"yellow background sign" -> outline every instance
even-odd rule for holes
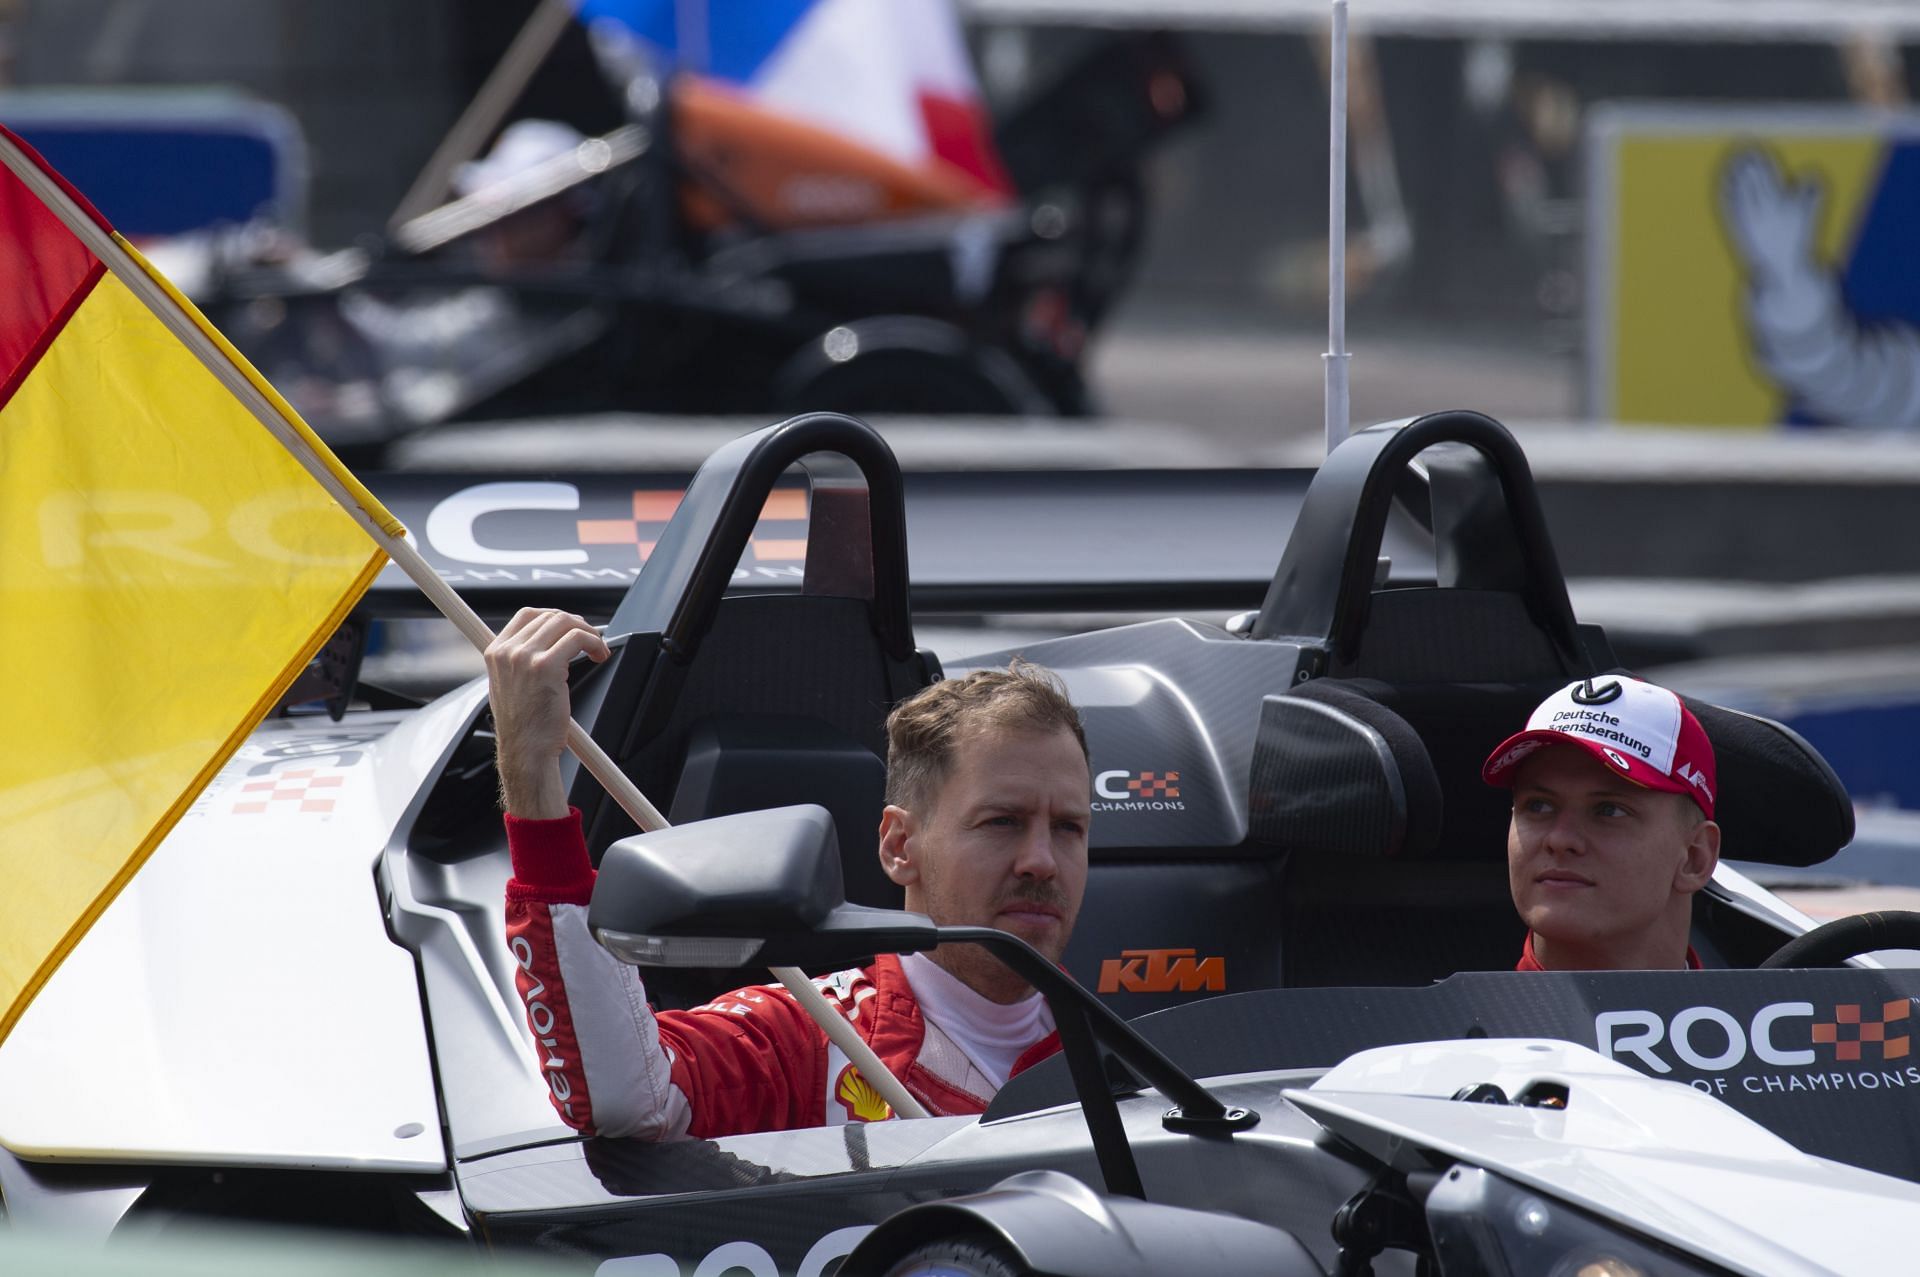
[[[1842,284],[1861,226],[1880,189],[1891,145],[1920,131],[1916,122],[1863,113],[1700,110],[1645,107],[1598,112],[1590,137],[1588,411],[1599,420],[1691,426],[1770,427],[1789,419],[1873,427],[1900,425],[1892,420],[1845,421],[1857,404],[1873,404],[1848,370],[1839,341],[1854,330]]]

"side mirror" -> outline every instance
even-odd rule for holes
[[[831,815],[819,805],[802,805],[711,818],[622,839],[611,846],[603,858],[588,914],[589,928],[601,944],[624,962],[657,967],[837,966],[881,952],[906,953],[937,945],[936,927],[923,915],[846,904],[837,839]]]

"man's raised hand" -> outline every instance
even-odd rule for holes
[[[598,663],[607,659],[611,651],[599,633],[581,617],[554,609],[521,609],[484,651],[497,736],[496,746],[503,805],[509,814],[526,819],[548,819],[566,816],[568,809],[559,763],[571,710],[567,684],[568,667],[581,654]]]

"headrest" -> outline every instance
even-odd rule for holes
[[[1715,803],[1715,819],[1722,829],[1721,854],[1727,858],[1794,866],[1818,864],[1834,855],[1854,837],[1854,812],[1849,794],[1824,758],[1796,732],[1771,720],[1682,696],[1683,701],[1699,720],[1714,748],[1719,791]]]
[[[1442,824],[1442,793],[1433,765],[1419,737],[1402,717],[1363,692],[1334,680],[1316,680],[1264,698],[1253,758],[1250,797],[1250,837],[1288,851],[1423,858],[1432,852]]]
[[[1488,752],[1525,722],[1530,710],[1554,688],[1513,684],[1392,684],[1370,679],[1319,679],[1265,698],[1254,750],[1250,796],[1250,837],[1282,849],[1415,859],[1496,859],[1503,856],[1512,795],[1481,782],[1478,771]],[[1682,696],[1713,744],[1718,780],[1715,810],[1726,858],[1796,866],[1820,864],[1851,841],[1855,829],[1851,799],[1829,765],[1804,739],[1778,722]]]

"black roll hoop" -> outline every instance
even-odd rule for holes
[[[1530,614],[1551,641],[1569,671],[1587,671],[1587,661],[1528,463],[1516,440],[1500,423],[1477,411],[1453,410],[1430,414],[1403,425],[1376,426],[1352,435],[1329,454],[1310,486],[1282,558],[1251,632],[1253,639],[1288,638],[1325,647],[1337,661],[1352,661],[1367,625],[1378,558],[1396,486],[1408,465],[1423,451],[1440,444],[1462,444],[1478,453],[1497,480],[1521,572],[1521,591]],[[1337,559],[1326,551],[1334,543],[1346,547]]]

